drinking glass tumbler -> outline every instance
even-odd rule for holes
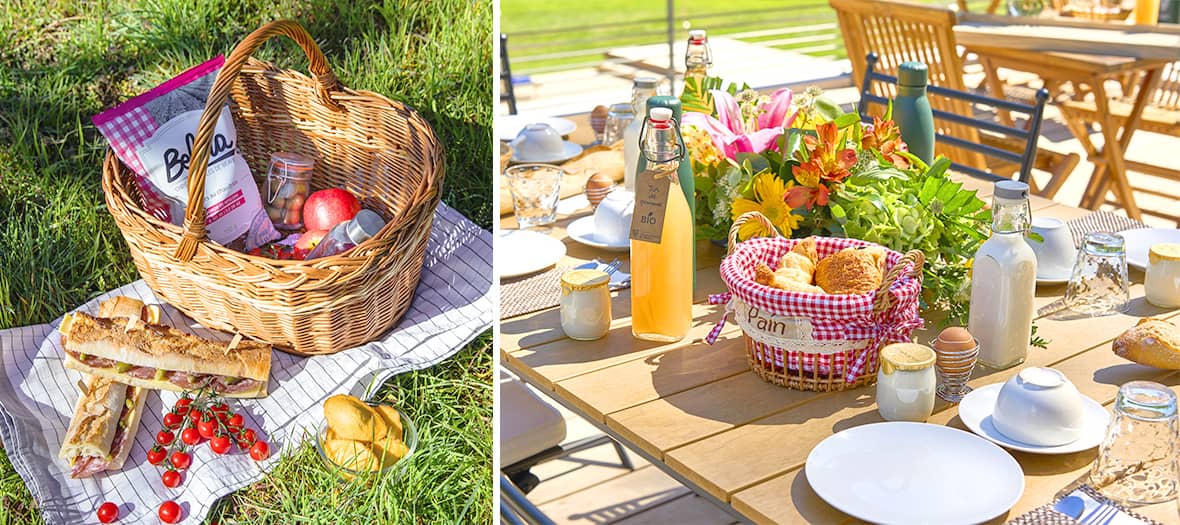
[[[1148,381],[1135,381],[1124,384],[1119,390],[1114,407],[1114,416],[1090,474],[1090,484],[1104,495],[1122,504],[1151,504],[1170,500],[1176,496],[1178,474],[1176,456],[1180,450],[1177,414],[1177,397],[1167,386]]]
[[[513,201],[514,211],[519,228],[524,229],[555,223],[560,192],[560,184],[565,171],[558,166],[546,164],[523,164],[510,167],[505,171]]]
[[[1118,235],[1102,232],[1086,233],[1082,247],[1079,251],[1065,295],[1065,303],[1073,311],[1092,316],[1111,315],[1124,309],[1129,301],[1129,282],[1124,239]]]
[[[623,139],[624,132],[628,126],[636,117],[633,107],[630,103],[617,103],[610,106],[608,114],[602,142],[603,145],[609,146]]]

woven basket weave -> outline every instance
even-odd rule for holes
[[[310,35],[295,22],[277,20],[251,33],[233,50],[215,81],[197,130],[188,182],[188,202],[183,227],[158,220],[145,210],[132,173],[109,150],[102,171],[107,205],[126,241],[139,273],[157,295],[206,326],[239,333],[300,355],[333,353],[371,341],[392,327],[408,309],[420,276],[433,214],[439,202],[444,169],[443,151],[431,127],[415,110],[375,93],[342,87]],[[378,212],[387,222],[381,232],[345,254],[308,261],[280,261],[233,251],[206,239],[204,189],[210,142],[217,115],[228,99],[236,126],[239,147],[255,174],[266,173],[271,152],[295,151],[316,157],[313,188],[343,187],[358,195],[364,207]],[[265,41],[280,34],[295,40],[310,60],[310,77],[250,58]]]
[[[736,320],[743,329],[747,352],[747,360],[752,371],[765,381],[792,389],[807,391],[840,391],[875,384],[878,365],[875,349],[888,342],[879,337],[871,339],[838,339],[820,340],[810,336],[810,328],[800,330],[808,334],[792,337],[765,337],[757,335],[765,332],[755,329],[743,313],[743,308],[749,308],[735,294],[731,294],[736,307]],[[917,317],[916,294],[912,308],[895,309],[899,301],[891,290],[907,288],[914,294],[920,291],[924,258],[922,251],[913,250],[905,254],[888,251],[893,262],[871,300],[871,317],[883,323],[911,320]],[[739,228],[746,223],[754,220],[777,236],[777,230],[769,220],[757,211],[742,214],[734,223],[729,233],[727,258],[743,248],[738,242]],[[750,286],[742,278],[727,272],[723,262],[722,277],[731,291],[740,286]],[[821,253],[825,250],[823,243],[844,243],[871,244],[858,241],[820,237]],[[852,364],[863,357],[863,370],[855,376],[845,375]],[[793,241],[780,239],[775,259],[790,249]],[[785,322],[794,321],[810,327],[810,320],[800,317],[777,317]],[[784,296],[813,295],[771,289],[767,292]],[[906,328],[897,337],[908,341],[912,328]],[[833,296],[831,301],[842,302],[846,296]],[[871,355],[862,356],[867,350]]]

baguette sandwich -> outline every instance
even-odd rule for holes
[[[142,414],[147,394],[146,389],[125,385],[106,378],[89,376],[81,383],[82,391],[59,454],[71,467],[71,476],[77,478],[90,476],[108,470],[117,470],[122,467],[130,451]],[[145,305],[136,299],[120,296],[103,302],[100,306],[99,316],[132,318],[159,321],[159,307]]]
[[[251,341],[236,341],[229,344],[203,339],[164,325],[137,322],[135,318],[112,318],[94,317],[81,312],[76,312],[64,320],[60,328],[67,357],[64,366],[86,373],[115,380],[129,385],[156,390],[182,391],[206,388],[224,397],[239,398],[266,397],[271,358],[271,346]]]
[[[121,469],[132,447],[147,397],[147,389],[122,384],[107,378],[90,376],[76,405],[74,415],[66,434],[59,456],[70,463],[72,478],[88,477],[104,471]]]

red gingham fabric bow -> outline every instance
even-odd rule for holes
[[[874,292],[857,295],[835,295],[785,291],[759,284],[753,280],[756,263],[760,261],[775,269],[780,259],[798,240],[779,238],[757,238],[742,243],[721,262],[720,273],[731,293],[709,296],[709,304],[726,304],[734,298],[777,316],[808,318],[812,326],[812,337],[818,340],[834,340],[871,341],[846,368],[842,355],[823,356],[787,351],[784,357],[783,350],[764,345],[754,345],[765,360],[773,356],[776,366],[809,370],[815,366],[823,373],[843,371],[848,381],[853,382],[869,365],[874,364],[879,349],[887,343],[908,341],[913,330],[922,326],[923,322],[918,313],[921,279],[908,276],[910,269],[887,289],[895,298],[895,306],[879,315],[873,313]],[[846,248],[875,246],[868,242],[852,239],[817,237],[817,250],[821,258]],[[715,342],[730,314],[728,310],[705,339],[709,344]],[[887,268],[897,265],[903,254],[889,250],[887,257]]]

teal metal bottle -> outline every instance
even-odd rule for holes
[[[901,137],[908,147],[908,151],[930,165],[934,158],[935,132],[932,110],[926,95],[928,76],[927,66],[920,62],[912,61],[900,64],[898,72],[898,92],[893,101],[892,116],[899,129]]]
[[[680,145],[684,154],[680,161],[677,172],[678,180],[687,200],[693,221],[694,235],[694,245],[692,265],[695,286],[696,251],[695,234],[695,183],[694,176],[686,145],[681,140]],[[661,95],[648,98],[645,114],[650,114],[651,108],[662,107],[672,109],[673,117],[679,127],[682,115],[682,107],[679,98],[673,96]],[[640,155],[638,160],[636,173],[642,173],[646,168],[647,161],[644,156]]]

